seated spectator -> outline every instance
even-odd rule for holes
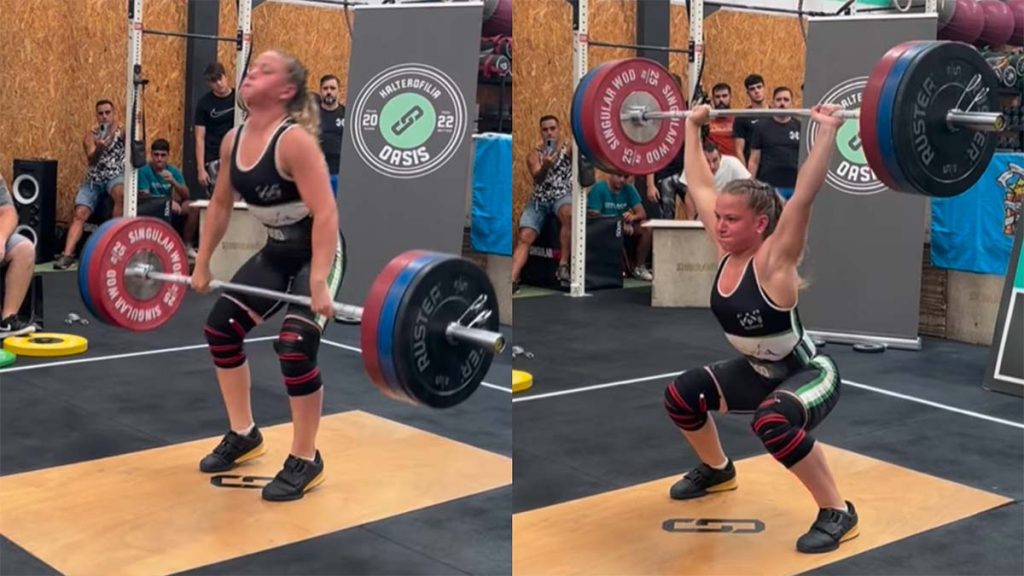
[[[551,216],[558,218],[560,225],[560,258],[555,278],[565,286],[570,282],[569,259],[571,252],[572,228],[572,154],[572,143],[561,135],[559,119],[552,115],[543,115],[539,122],[542,142],[530,151],[526,161],[535,186],[532,195],[520,216],[517,240],[512,259],[512,272],[513,294],[519,291],[520,272],[528,260],[530,248],[542,230],[546,219]]]
[[[0,313],[0,339],[12,336],[17,336],[35,332],[35,326],[17,317],[30,286],[35,266],[35,247],[31,240],[14,232],[18,224],[18,214],[2,174],[0,174],[0,267],[5,271],[0,281],[4,282],[2,309]]]
[[[637,239],[635,264],[631,272],[633,276],[639,279],[650,281],[653,277],[646,264],[651,252],[652,235],[650,229],[640,226],[647,216],[639,193],[633,185],[627,182],[627,178],[620,175],[612,174],[607,181],[599,181],[589,191],[587,201],[587,212],[589,217],[598,217],[602,216],[617,217],[621,216],[623,220],[623,234]]]
[[[125,135],[117,121],[112,102],[104,99],[97,102],[95,108],[97,124],[86,132],[83,141],[83,147],[88,163],[88,173],[76,196],[73,220],[69,228],[64,249],[54,265],[55,269],[63,270],[69,268],[75,261],[74,253],[83,231],[84,226],[98,206],[102,194],[110,194],[114,202],[113,216],[121,216],[123,212],[123,178],[125,159]]]
[[[722,154],[715,143],[710,140],[705,140],[703,144],[703,151],[714,178],[714,185],[716,190],[721,190],[728,183],[734,180],[751,178],[751,174],[736,157]],[[684,193],[684,219],[697,219],[696,210],[691,197]],[[687,183],[685,172],[680,177],[681,184],[685,187]]]
[[[156,139],[151,146],[151,161],[138,171],[138,192],[140,197],[171,198],[172,223],[179,229],[183,226],[182,236],[188,249],[190,256],[195,257],[194,241],[198,227],[199,212],[192,204],[189,191],[182,174],[178,168],[168,163],[170,145],[166,139]]]

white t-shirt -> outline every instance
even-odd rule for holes
[[[714,185],[716,190],[720,190],[728,183],[734,180],[741,179],[750,179],[751,175],[744,165],[736,157],[729,155],[722,155],[720,163],[719,169],[714,175]],[[681,176],[681,180],[683,184],[687,184],[685,172]]]

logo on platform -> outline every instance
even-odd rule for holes
[[[869,165],[865,156],[860,136],[859,123],[858,119],[848,119],[841,125],[836,140],[836,151],[826,176],[826,181],[834,188],[847,193],[859,195],[874,194],[885,190],[885,185],[880,182]],[[867,76],[860,76],[845,81],[835,86],[822,97],[818,104],[837,104],[848,110],[859,110],[861,106],[862,93],[867,83]],[[814,145],[818,124],[812,120],[808,126],[808,136],[805,149],[809,152]]]
[[[250,476],[230,475],[216,475],[211,477],[210,481],[213,486],[220,488],[261,489],[272,481],[273,477]]]
[[[663,530],[667,532],[680,533],[721,533],[744,534],[756,534],[764,531],[765,525],[762,521],[755,519],[720,519],[698,518],[678,518],[665,520],[663,524]]]
[[[384,70],[371,79],[357,95],[353,106],[356,129],[351,131],[357,152],[366,164],[382,175],[403,179],[417,178],[431,173],[440,168],[450,160],[464,140],[467,124],[466,100],[455,82],[441,70],[424,64],[401,64]]]

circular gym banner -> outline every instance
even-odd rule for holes
[[[382,71],[370,80],[357,95],[353,105],[351,129],[356,150],[363,162],[380,174],[395,178],[418,178],[437,170],[450,160],[464,139],[467,119],[466,100],[456,84],[446,73],[432,66],[411,63],[394,66]]]

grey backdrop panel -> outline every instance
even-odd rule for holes
[[[338,202],[341,227],[347,242],[349,264],[339,297],[345,302],[362,303],[374,279],[392,258],[411,249],[424,249],[461,255],[467,196],[472,160],[472,141],[483,3],[419,4],[360,7],[355,10],[348,82],[346,124],[339,178]],[[396,167],[380,159],[385,150],[384,130],[407,136],[422,128],[415,124],[429,122],[435,114],[433,135],[424,145],[398,151],[406,154]],[[395,107],[408,111],[386,126],[380,119],[388,102],[393,116]],[[417,168],[403,165],[420,150]],[[416,100],[425,105],[414,111]],[[430,160],[424,161],[423,152],[430,154]]]
[[[1024,221],[1018,220],[1016,238],[1005,278],[1003,294],[995,325],[985,386],[990,389],[1024,397],[1024,245]]]
[[[807,328],[833,341],[884,340],[896,347],[918,348],[919,302],[927,200],[923,197],[890,191],[881,184],[867,166],[855,134],[841,130],[825,184],[817,197],[809,233],[808,249],[801,272],[811,284],[799,297],[801,318]],[[909,40],[935,40],[936,18],[916,15],[896,17],[870,16],[810,20],[808,31],[804,104],[807,108],[819,103],[840,103],[849,108],[860,108],[860,95],[874,66],[890,48]],[[800,161],[805,162],[815,124],[805,119]]]

